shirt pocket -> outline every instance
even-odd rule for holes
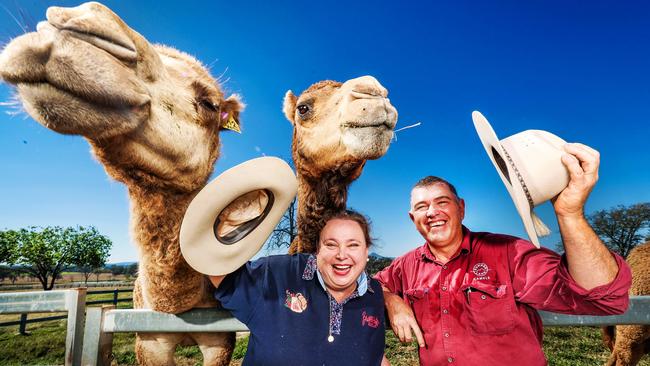
[[[509,333],[513,330],[515,324],[513,310],[513,303],[511,300],[510,291],[507,285],[493,282],[481,282],[475,281],[470,284],[465,284],[461,286],[461,290],[464,295],[465,299],[464,303],[472,333],[479,335],[501,335]]]
[[[430,312],[428,308],[428,295],[430,290],[427,286],[422,288],[412,289],[407,290],[404,292],[413,310],[415,316],[421,328],[424,328],[430,325],[431,320]]]

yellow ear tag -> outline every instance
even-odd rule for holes
[[[223,117],[221,127],[222,128],[234,131],[241,134],[241,130],[239,125],[232,113],[228,113],[227,115],[227,119]]]

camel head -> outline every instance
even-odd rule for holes
[[[8,44],[0,55],[0,76],[5,82],[15,85],[25,110],[42,125],[58,133],[84,136],[91,143],[94,153],[105,166],[108,173],[118,180],[147,186],[171,188],[180,191],[190,191],[201,187],[210,175],[219,150],[219,130],[227,125],[238,129],[239,113],[243,107],[236,95],[226,98],[216,81],[196,59],[172,48],[151,44],[142,36],[129,27],[107,7],[93,2],[72,8],[49,7],[46,20],[39,23],[36,32],[24,34]]]
[[[293,142],[293,156],[297,171],[316,177],[325,171],[348,167],[356,167],[359,173],[366,160],[379,158],[385,154],[392,138],[397,119],[397,112],[387,97],[388,91],[372,76],[364,76],[343,82],[323,81],[313,84],[297,98],[290,90],[285,94],[283,111],[294,127]]]

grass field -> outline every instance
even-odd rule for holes
[[[18,335],[18,326],[0,327],[0,365],[58,365],[63,364],[65,340],[65,320],[27,324],[28,335]],[[544,350],[550,365],[565,366],[584,366],[603,365],[610,352],[602,345],[600,329],[591,327],[550,327],[545,329]],[[392,365],[405,366],[418,364],[416,344],[401,344],[394,336],[392,332],[388,330],[386,339],[387,345],[387,355]],[[113,365],[135,365],[134,343],[135,335],[131,333],[119,333],[114,335],[113,346],[114,360]],[[202,356],[197,346],[192,347],[179,347],[175,353],[178,365],[201,365]],[[245,353],[248,340],[247,336],[240,336],[237,342],[231,366],[239,366]],[[88,300],[112,300],[112,294],[88,295]],[[0,322],[18,320],[20,315],[0,315]],[[645,356],[639,366],[650,366],[650,357]],[[118,308],[132,308],[131,302],[118,303]],[[53,314],[30,314],[29,318],[54,315]],[[120,298],[130,298],[132,293],[121,293]]]
[[[0,365],[59,365],[63,363],[65,338],[65,321],[51,321],[42,323],[28,324],[28,336],[17,335],[17,326],[0,328]],[[602,365],[608,356],[608,352],[600,341],[600,329],[587,327],[554,327],[545,329],[544,349],[549,361],[549,365],[568,366],[585,366]],[[387,336],[387,355],[392,365],[418,365],[418,360],[415,344],[401,345],[389,330]],[[115,334],[113,343],[114,365],[135,365],[134,344],[134,334]],[[176,357],[179,365],[200,365],[202,358],[197,346],[176,349]],[[231,366],[239,366],[245,353],[247,337],[239,337]],[[650,366],[650,357],[646,356],[639,365]]]

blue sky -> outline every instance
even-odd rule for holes
[[[600,180],[587,204],[586,212],[650,200],[650,122],[647,113],[650,101],[649,5],[642,2],[578,1],[458,1],[439,3],[326,2],[108,1],[104,2],[150,42],[167,44],[194,55],[212,68],[213,75],[226,74],[225,90],[242,94],[248,109],[242,114],[243,134],[222,133],[222,156],[216,165],[215,175],[237,164],[263,154],[290,158],[291,125],[281,113],[282,98],[287,88],[299,93],[314,82],[325,79],[342,80],[373,74],[389,91],[389,96],[399,113],[398,128],[421,121],[420,127],[400,131],[385,157],[368,163],[361,177],[351,187],[348,205],[367,214],[372,220],[379,254],[393,257],[423,243],[407,216],[410,188],[420,177],[431,174],[445,177],[456,185],[467,206],[465,225],[474,231],[484,230],[525,236],[524,228],[507,193],[481,145],[471,122],[471,111],[480,110],[488,119],[501,139],[526,129],[545,129],[569,141],[583,142],[601,151]],[[128,200],[124,186],[109,179],[100,165],[90,156],[88,143],[80,137],[59,135],[45,129],[25,115],[10,116],[11,107],[0,106],[0,229],[39,225],[93,225],[114,241],[110,263],[138,258],[128,233]],[[3,44],[43,19],[48,5],[76,6],[80,2],[0,1],[0,40]],[[551,247],[560,240],[550,204],[536,210],[555,233],[541,243]],[[0,84],[0,101],[10,101],[12,89]]]

